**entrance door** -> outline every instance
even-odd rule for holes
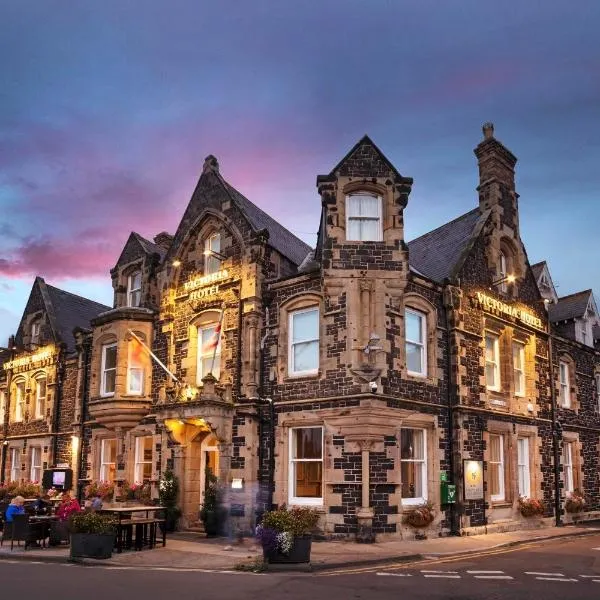
[[[216,437],[212,434],[210,434],[202,441],[202,459],[201,463],[202,473],[201,479],[202,483],[201,497],[203,501],[206,488],[210,482],[211,477],[216,477],[218,480],[219,470],[219,456]]]

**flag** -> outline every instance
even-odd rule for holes
[[[144,352],[144,348],[140,342],[136,337],[132,337],[130,344],[130,362],[134,365],[139,365],[142,361],[143,354]]]
[[[221,328],[222,324],[222,316],[221,319],[213,331],[211,336],[203,345],[203,354],[215,351],[218,347],[220,339]]]

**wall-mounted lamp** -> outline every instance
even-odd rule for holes
[[[500,285],[504,283],[508,283],[513,284],[516,280],[516,279],[515,275],[510,274],[496,281],[493,281],[491,285],[494,286]]]
[[[213,256],[222,261],[225,261],[227,257],[220,253],[210,249],[205,249],[203,252],[204,256]]]
[[[177,268],[181,266],[181,261],[176,259],[176,260],[173,261],[172,264],[173,267]]]

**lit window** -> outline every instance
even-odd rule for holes
[[[141,437],[137,437],[135,442],[135,483],[143,483],[150,480],[152,475],[153,447],[153,440],[152,436],[145,436]]]
[[[499,340],[498,336],[486,332],[485,341],[485,361],[486,383],[487,389],[494,391],[500,391],[500,368],[499,345]]]
[[[41,448],[39,447],[31,447],[30,482],[36,483],[40,483],[42,478],[42,471]]]
[[[36,381],[36,405],[35,412],[36,418],[41,419],[45,417],[46,411],[47,383],[46,377],[39,377]]]
[[[290,463],[289,500],[290,504],[312,504],[319,505],[323,503],[322,481],[323,477],[323,427],[307,427],[305,428],[295,428],[290,430]]]
[[[116,371],[116,364],[117,346],[116,343],[102,346],[101,384],[101,396],[109,396],[113,395],[115,391]]]
[[[359,194],[347,196],[346,203],[346,239],[349,241],[382,241],[381,209],[381,198],[376,196]]]
[[[306,375],[318,373],[319,363],[319,308],[310,308],[291,312],[289,316],[289,343],[288,358],[289,362],[288,366],[290,375]]]
[[[15,414],[15,421],[19,422],[23,421],[25,415],[26,399],[25,386],[25,382],[20,382],[16,384],[16,391]]]
[[[560,387],[560,391],[559,395],[561,404],[563,407],[568,408],[571,406],[570,388],[569,377],[569,364],[564,361],[560,361],[559,365]]]
[[[20,460],[21,452],[19,448],[12,448],[10,454],[11,459],[10,478],[10,482],[19,482],[21,478],[21,462]]]
[[[144,363],[143,346],[134,338],[128,342],[128,361],[127,384],[127,393],[133,395],[140,395],[143,393]]]
[[[6,397],[5,392],[1,391],[0,392],[0,426],[1,428],[4,424],[5,417],[6,411]]]
[[[426,376],[426,317],[424,314],[408,308],[405,312],[406,344],[406,354],[407,370],[409,374]]]
[[[34,344],[39,344],[40,338],[40,332],[41,326],[39,321],[32,323],[31,328],[31,343]]]
[[[505,498],[505,480],[504,457],[504,439],[502,435],[490,435],[490,455],[489,459],[490,475],[490,488],[492,501],[503,501]]]
[[[530,480],[529,457],[529,438],[525,437],[517,438],[517,464],[518,486],[518,490],[519,496],[526,498],[530,497]]]
[[[210,373],[218,380],[220,376],[221,358],[221,325],[217,322],[212,324],[203,326],[198,328],[198,354],[197,377],[197,385],[202,385],[202,379]]]
[[[507,291],[507,284],[506,280],[507,276],[507,261],[506,256],[502,251],[499,256],[498,271],[498,275],[500,282],[501,280],[500,287],[500,291],[504,293]]]
[[[564,486],[565,492],[570,493],[574,491],[573,455],[573,443],[565,441],[563,443],[563,460],[564,482]]]
[[[426,452],[426,431],[423,429],[401,429],[401,495],[403,504],[418,504],[427,500],[427,475]]]
[[[130,307],[139,307],[141,302],[141,289],[142,275],[141,271],[136,271],[128,277],[127,304]]]
[[[600,373],[599,373],[595,375],[596,391],[597,405],[599,413],[600,411]]]
[[[221,260],[217,257],[221,250],[221,238],[220,234],[216,233],[206,239],[204,245],[205,245],[204,252],[205,257],[204,266],[204,274],[206,275],[218,272],[221,267]],[[214,253],[218,254],[216,257]]]
[[[514,392],[516,396],[525,396],[525,373],[524,369],[525,359],[525,350],[523,344],[517,343],[513,343],[513,362],[514,384]]]
[[[117,450],[117,439],[105,439],[101,441],[100,475],[100,482],[113,482],[115,477]]]

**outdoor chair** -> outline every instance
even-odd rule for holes
[[[29,519],[28,515],[14,515],[12,523],[5,523],[5,530],[2,540],[2,544],[10,535],[11,545],[11,552],[14,547],[14,541],[17,541],[17,545],[20,546],[20,542],[24,542],[25,546],[25,550],[27,550],[28,546],[36,542],[39,542],[43,533],[43,529],[33,524],[29,523]]]

